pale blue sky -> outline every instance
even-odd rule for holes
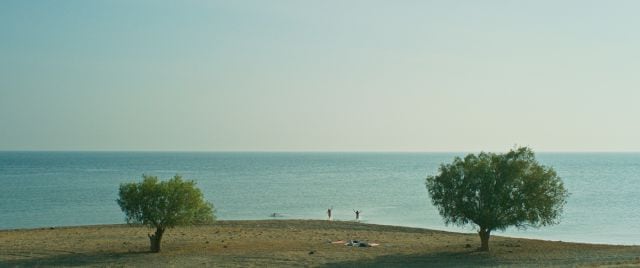
[[[219,1],[0,1],[0,150],[159,150],[238,151],[498,151],[525,144],[538,151],[640,151],[640,1]]]

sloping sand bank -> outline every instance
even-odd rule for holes
[[[147,235],[154,230],[143,227],[119,225],[92,226],[0,231],[0,267],[27,266],[112,266],[141,267],[159,266],[270,267],[305,266],[338,267],[368,266],[381,267],[439,267],[444,266],[467,267],[490,266],[640,266],[640,246],[622,246],[582,244],[499,237],[491,237],[491,253],[475,251],[479,243],[478,235],[462,234],[411,228],[365,224],[350,222],[333,222],[314,220],[268,220],[264,221],[220,221],[213,225],[168,229],[163,239],[161,253],[148,253],[149,243]],[[339,243],[331,243],[340,240],[363,240],[380,245],[373,247],[352,247]]]

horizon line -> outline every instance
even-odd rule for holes
[[[8,150],[0,149],[0,152],[79,152],[77,153],[85,152],[106,153],[111,152],[134,153],[463,153],[486,152],[497,152],[493,150],[453,150],[449,151],[443,150],[424,151],[378,150],[166,150],[144,149],[123,150],[117,149],[74,149],[70,150],[56,149],[30,149]],[[603,150],[579,150],[540,150],[533,153],[640,153],[640,151],[635,151],[631,150],[627,151]]]

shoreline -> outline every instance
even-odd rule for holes
[[[367,266],[391,267],[432,266],[581,266],[640,265],[640,246],[629,246],[575,243],[495,236],[490,237],[490,252],[480,252],[476,250],[480,243],[478,235],[400,226],[367,224],[348,221],[305,220],[246,220],[242,221],[218,221],[211,225],[180,227],[167,230],[162,243],[162,253],[148,253],[149,241],[146,235],[152,231],[146,227],[118,224],[25,229],[0,230],[0,267],[29,266],[170,266],[214,266],[235,267],[260,266],[297,267],[301,266],[324,267]],[[334,241],[362,240],[380,245],[374,247],[354,248]]]
[[[78,225],[47,226],[41,227],[11,228],[13,229],[0,229],[0,235],[2,232],[19,231],[44,230],[65,229],[74,228],[87,228],[110,227],[130,227],[145,228],[144,226],[124,223],[115,223],[111,224],[100,224]],[[563,240],[558,240],[535,237],[525,237],[506,235],[498,231],[494,231],[491,237],[502,237],[512,239],[521,239],[536,240],[550,242],[556,242],[593,245],[612,246],[640,246],[640,243],[636,244],[620,244],[612,243],[592,242]],[[409,229],[415,229],[464,235],[477,235],[475,231],[463,232],[448,230],[443,230],[439,229],[387,224],[382,224],[363,222],[357,222],[354,220],[332,220],[332,222],[339,222],[354,223],[374,226],[391,227],[395,227]],[[328,220],[316,219],[257,219],[253,220],[216,220],[216,222],[250,222],[273,221],[326,221]]]

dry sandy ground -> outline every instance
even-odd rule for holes
[[[144,227],[133,227],[125,225],[97,226],[0,231],[0,267],[56,266],[177,267],[205,266],[210,267],[362,267],[428,267],[529,266],[533,267],[546,266],[640,266],[640,246],[620,246],[581,244],[499,237],[491,237],[491,253],[475,251],[480,241],[477,235],[462,234],[411,228],[364,224],[352,222],[333,222],[314,220],[270,220],[266,221],[220,221],[213,225],[169,229],[164,235],[161,253],[148,253],[149,243],[147,234],[153,231]],[[375,247],[359,248],[331,243],[332,241],[355,239],[381,244]]]

